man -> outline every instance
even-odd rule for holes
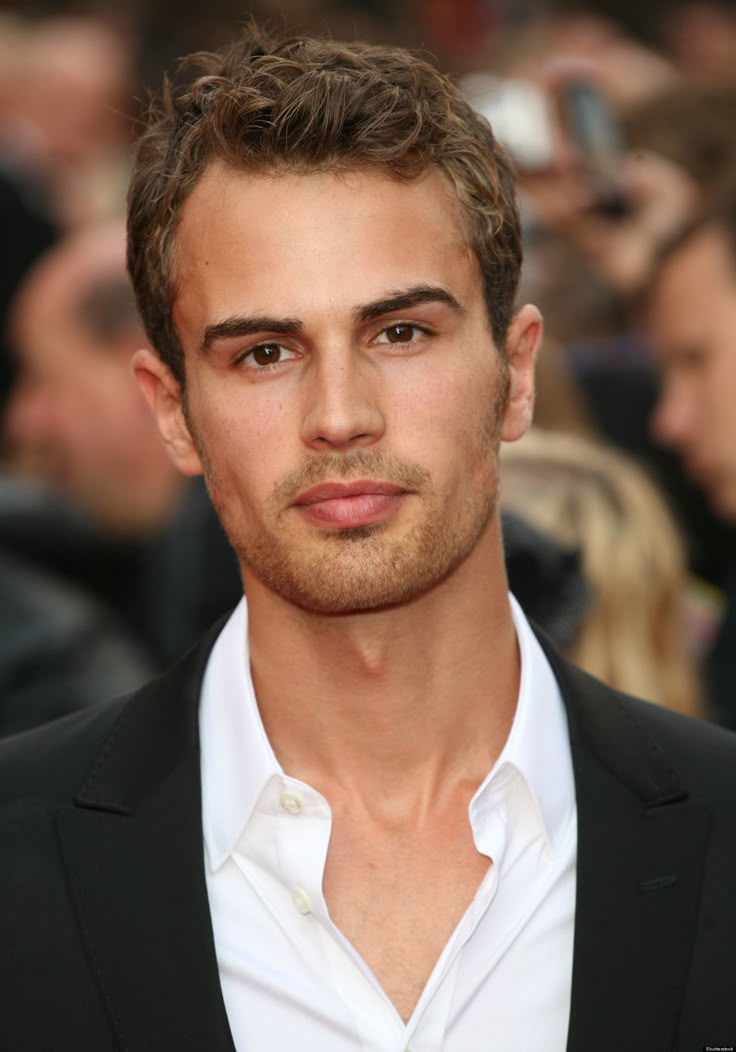
[[[723,864],[736,833],[730,804],[736,748],[730,736],[617,695],[544,650],[506,590],[496,497],[498,443],[520,438],[530,422],[541,319],[533,306],[513,311],[520,258],[518,221],[507,157],[448,81],[422,60],[398,50],[304,40],[272,41],[254,29],[223,55],[198,59],[186,85],[170,91],[142,142],[130,191],[129,260],[153,349],[139,352],[134,364],[171,456],[184,474],[202,471],[240,561],[248,602],[174,671],[138,695],[4,749],[0,758],[6,807],[2,901],[15,904],[0,933],[13,965],[3,977],[6,1027],[18,1047],[168,1049],[505,1049],[530,1036],[545,1049],[697,1048],[735,1031],[732,880]]]
[[[37,263],[21,286],[11,312],[11,331],[21,370],[5,416],[5,435],[19,465],[31,470],[64,499],[83,521],[68,521],[62,505],[54,517],[40,515],[42,528],[54,535],[39,545],[32,540],[40,527],[27,513],[20,536],[6,505],[0,523],[0,547],[99,594],[119,611],[134,636],[160,666],[178,656],[213,620],[237,601],[239,590],[231,554],[202,487],[185,484],[162,445],[130,366],[134,353],[146,341],[125,264],[125,227],[120,221],[92,225],[66,237]]]
[[[651,423],[655,439],[679,452],[686,472],[705,493],[715,514],[726,524],[736,525],[736,418],[732,409],[736,390],[736,186],[727,187],[713,205],[691,220],[663,250],[646,301],[647,330],[660,368],[661,388]],[[720,722],[736,729],[736,666],[734,662],[736,639],[736,569],[731,552],[725,552],[722,586],[725,596],[725,610],[713,647],[708,656],[707,672],[716,715]]]
[[[680,453],[687,473],[705,490],[716,513],[727,520],[736,522],[736,419],[733,412],[733,399],[736,392],[736,192],[732,191],[687,225],[663,252],[648,299],[646,315],[650,337],[661,368],[662,385],[653,420],[654,436]]]
[[[144,337],[125,267],[125,234],[121,223],[113,222],[87,228],[69,236],[42,258],[22,285],[11,312],[11,332],[23,370],[7,411],[6,428],[7,439],[35,464],[46,479],[107,532],[119,536],[142,535],[159,528],[168,520],[184,486],[159,441],[142,398],[130,375],[132,357]]]

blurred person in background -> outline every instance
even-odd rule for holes
[[[553,17],[533,22],[524,46],[510,49],[504,79],[478,75],[463,80],[468,98],[487,116],[516,159],[525,226],[525,291],[544,309],[547,335],[567,359],[573,383],[612,361],[629,386],[649,384],[645,349],[633,330],[631,301],[648,274],[658,245],[698,203],[699,189],[687,172],[656,152],[628,151],[620,119],[626,107],[643,104],[677,81],[674,70],[615,26],[596,17]],[[626,403],[623,416],[631,417],[641,398]],[[595,424],[597,405],[589,407]],[[581,383],[584,399],[589,392]]]
[[[732,0],[650,0],[645,4],[632,0],[557,0],[546,7],[559,14],[551,20],[576,27],[578,43],[594,55],[610,48],[611,37],[624,32],[651,55],[656,53],[661,63],[687,75],[717,83],[732,81],[736,58],[736,6]],[[625,79],[635,71],[625,55],[621,55],[620,70],[615,75],[625,91]],[[609,27],[607,32],[600,32],[603,26]],[[589,29],[579,32],[587,24]]]
[[[736,68],[736,6],[732,0],[665,0],[660,6],[659,16],[656,20],[658,38],[666,51],[679,68],[687,73],[715,84],[732,82]]]
[[[730,525],[736,524],[736,345],[736,187],[732,184],[717,201],[685,225],[662,251],[644,302],[644,320],[661,374],[661,392],[651,421],[656,440],[676,450],[689,476],[705,492],[716,514]],[[722,624],[709,661],[711,688],[722,721],[736,728],[736,558],[733,547],[720,584],[726,598]]]
[[[82,223],[121,214],[130,161],[130,101],[132,93],[133,37],[121,26],[94,16],[71,15],[34,19],[6,13],[0,16],[0,219],[4,236],[0,250],[0,375],[3,391],[9,390],[13,372],[13,360],[6,340],[7,312],[18,283],[34,259],[54,242],[61,232]]]
[[[145,339],[125,267],[124,224],[116,221],[84,228],[68,236],[38,262],[22,284],[12,308],[10,334],[20,362],[19,376],[8,405],[4,421],[5,441],[18,469],[43,479],[76,510],[85,545],[70,540],[71,526],[61,534],[69,543],[54,543],[28,527],[20,532],[8,516],[0,526],[0,535],[35,562],[88,588],[112,604],[157,664],[171,660],[217,616],[234,604],[241,591],[237,566],[201,483],[185,483],[161,444],[131,370],[132,356]]]
[[[7,340],[3,340],[3,377],[0,410],[10,398],[18,409],[19,436],[3,436],[0,481],[0,735],[13,734],[99,702],[102,696],[113,696],[143,683],[158,667],[137,625],[125,627],[124,618],[109,604],[101,580],[103,564],[98,540],[62,501],[37,482],[19,474],[8,447],[20,440],[24,456],[60,483],[62,463],[68,463],[67,481],[73,474],[70,463],[84,451],[80,436],[86,419],[110,412],[109,401],[100,389],[87,399],[69,397],[69,383],[80,385],[89,375],[74,362],[74,350],[90,344],[83,328],[70,326],[73,284],[58,282],[56,311],[49,311],[48,297],[32,298],[28,323],[35,356],[20,389],[13,387],[16,369]],[[51,225],[38,216],[25,194],[9,190],[2,198],[6,222],[2,253],[8,307],[29,268],[56,237]],[[104,448],[104,430],[99,430],[86,440],[91,450]],[[98,473],[87,486],[104,500],[105,485]],[[122,265],[120,248],[122,231],[117,227],[118,271]],[[122,377],[124,389],[130,382],[129,368]],[[100,265],[99,276],[104,281],[104,267]]]
[[[689,568],[706,582],[720,582],[733,540],[729,527],[715,517],[698,489],[685,477],[675,455],[652,440],[648,421],[657,396],[657,369],[638,315],[638,299],[650,278],[660,248],[684,222],[715,195],[736,158],[735,92],[728,84],[706,85],[686,81],[673,65],[600,18],[550,19],[532,25],[527,52],[510,53],[509,71],[523,74],[533,89],[531,107],[516,107],[509,129],[508,145],[516,151],[525,220],[524,294],[540,305],[545,317],[547,346],[553,351],[540,361],[537,421],[548,426],[602,436],[646,465],[665,493],[685,537]],[[481,109],[494,119],[494,107],[479,97]]]
[[[629,153],[644,150],[665,158],[680,168],[692,181],[697,191],[699,206],[715,198],[736,169],[736,79],[726,83],[710,84],[699,80],[680,78],[656,94],[625,109],[621,115],[623,140]]]
[[[645,320],[662,377],[662,387],[652,423],[656,438],[678,450],[689,476],[705,490],[717,514],[736,521],[736,417],[732,409],[736,392],[736,189],[720,202],[685,227],[663,251],[646,299]]]
[[[0,160],[14,170],[19,180],[34,186],[44,195],[49,210],[65,228],[120,214],[130,164],[131,122],[130,110],[133,91],[134,41],[124,25],[106,21],[102,17],[70,14],[27,22],[16,34],[16,55],[6,63],[14,79],[0,127]]]
[[[161,446],[131,373],[131,359],[144,337],[125,269],[124,226],[122,222],[79,229],[42,258],[25,280],[14,301],[9,331],[21,364],[21,372],[5,416],[6,437],[19,455],[33,461],[42,476],[112,535],[128,536],[156,531],[167,521],[184,485]]]
[[[503,447],[501,473],[501,504],[565,546],[580,552],[582,569],[591,591],[565,652],[577,664],[616,688],[691,715],[703,715],[692,644],[686,633],[687,582],[683,547],[674,521],[655,486],[635,463],[618,451],[579,436],[533,429],[519,443]]]
[[[11,386],[14,373],[14,362],[6,340],[7,312],[20,281],[36,259],[53,244],[58,236],[59,223],[39,173],[25,164],[15,140],[15,130],[19,112],[24,104],[21,85],[26,71],[25,57],[29,28],[20,16],[0,15],[0,224],[3,235],[0,241],[0,415],[3,408],[3,401]]]
[[[73,563],[88,570],[92,555],[73,515],[43,487],[9,474],[8,452],[0,438],[0,735],[9,735],[99,702],[101,695],[114,695],[142,683],[156,668],[145,646],[131,633],[100,595],[94,595],[81,583],[85,575],[71,573]],[[30,140],[38,143],[25,121],[32,28],[21,16],[0,16],[0,223],[3,235],[0,245],[0,416],[12,388],[17,367],[7,339],[8,312],[20,283],[33,265],[58,239],[60,223],[51,191],[53,157],[42,163]],[[50,93],[43,119],[53,123],[57,116],[57,93]]]
[[[67,509],[37,484],[0,473],[0,736],[14,734],[99,703],[102,698],[113,696],[140,685],[157,670],[137,631],[131,631],[108,602],[82,583],[95,559],[86,536]],[[73,559],[85,568],[78,580],[69,579]],[[52,569],[51,549],[59,555],[59,565]]]
[[[595,2],[576,5],[563,3],[537,4],[530,18],[524,14],[510,21],[508,31],[498,39],[496,48],[487,55],[487,67],[507,76],[520,77],[543,86],[554,80],[557,71],[574,69],[592,76],[618,109],[656,94],[677,79],[677,69],[662,50],[632,30],[627,21],[617,17],[617,12],[597,11]],[[513,13],[514,5],[509,3],[509,14]]]

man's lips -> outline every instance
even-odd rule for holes
[[[342,528],[373,524],[387,517],[398,507],[407,491],[401,485],[379,480],[358,480],[349,482],[328,482],[319,484],[300,493],[292,504],[303,517],[318,525],[335,528]]]
[[[396,496],[406,491],[401,485],[379,480],[356,480],[349,482],[328,482],[319,484],[304,491],[295,498],[294,505],[309,505],[327,500],[348,498],[366,495],[381,495]]]

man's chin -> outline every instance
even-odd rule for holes
[[[377,527],[357,527],[333,536],[333,550],[299,560],[266,558],[264,552],[249,551],[247,558],[241,558],[244,580],[255,577],[264,588],[304,611],[323,616],[342,616],[394,609],[419,600],[445,581],[465,559],[474,546],[476,538],[462,546],[438,550],[431,535],[405,536],[402,543],[385,545],[380,544],[381,524]]]
[[[290,582],[269,580],[261,583],[288,602],[308,613],[323,616],[344,617],[394,609],[408,605],[425,595],[441,582],[435,575],[399,581],[394,577],[384,580],[359,581],[353,580],[342,584],[333,578],[319,583]]]

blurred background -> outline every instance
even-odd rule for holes
[[[718,217],[736,201],[736,2],[560,3],[526,0],[255,0],[68,3],[23,0],[0,7],[0,503],[0,734],[10,733],[135,685],[173,659],[241,595],[237,567],[201,485],[174,476],[133,385],[129,358],[144,340],[125,274],[123,216],[135,129],[149,93],[185,54],[230,41],[248,14],[282,28],[424,48],[451,75],[509,148],[517,165],[525,244],[522,299],[538,303],[547,320],[535,423],[541,431],[503,462],[502,499],[511,585],[543,628],[579,662],[619,687],[736,728],[736,498],[736,413],[736,242]],[[723,309],[706,302],[705,289],[716,295],[710,265],[719,268]],[[707,234],[718,259],[697,248]],[[687,309],[684,323],[672,325],[675,308]],[[679,336],[693,322],[686,346]]]

